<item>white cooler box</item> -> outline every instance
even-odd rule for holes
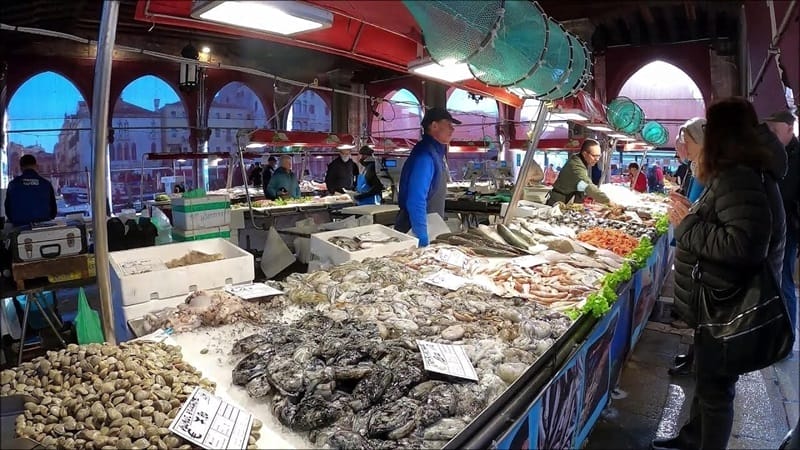
[[[111,269],[111,281],[114,303],[126,306],[162,299],[184,296],[196,290],[215,289],[231,284],[250,283],[254,278],[254,256],[234,245],[228,239],[216,238],[205,240],[175,243],[165,245],[113,252],[109,254]],[[167,269],[165,262],[184,256],[192,250],[196,250],[208,254],[221,253],[225,259],[215,261]]]
[[[231,207],[229,198],[226,196],[206,196],[199,198],[192,198],[186,199],[182,198],[172,199],[172,211],[173,227],[182,230],[187,230],[204,229],[231,225]]]
[[[334,264],[342,264],[349,261],[360,261],[366,258],[386,256],[396,252],[418,247],[418,239],[382,225],[375,224],[364,226],[311,234],[310,251],[313,259],[323,262],[330,262]],[[367,234],[378,236],[395,237],[400,241],[376,246],[372,248],[350,252],[329,242],[328,239],[336,236],[351,237]]]

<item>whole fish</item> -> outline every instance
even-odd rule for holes
[[[510,245],[527,252],[529,245],[522,238],[518,236],[504,224],[498,224],[497,227],[498,234]]]

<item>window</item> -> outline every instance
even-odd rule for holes
[[[221,130],[218,128],[214,130],[214,133],[215,137],[220,137],[221,135]]]
[[[136,144],[135,142],[131,144],[131,160],[136,160],[138,159],[137,157]]]
[[[231,114],[229,111],[227,114],[226,112],[226,117],[224,118],[229,119],[231,118]]]
[[[230,129],[227,129],[226,132],[225,137],[225,141],[227,142],[231,142],[232,138],[232,134]]]
[[[218,111],[215,115],[216,119],[220,119],[221,117],[219,112]]]
[[[220,146],[216,146],[216,150],[218,153],[221,149]]]
[[[171,117],[175,118],[177,115],[176,111],[174,110],[173,109],[170,113]]]
[[[156,153],[157,151],[156,143],[154,141],[152,144],[151,142],[150,151],[152,153]]]
[[[309,108],[309,112],[310,114],[314,114],[315,113],[315,109],[313,104],[311,104],[307,107]]]

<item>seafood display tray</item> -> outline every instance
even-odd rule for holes
[[[113,252],[109,254],[111,269],[111,281],[114,304],[129,306],[160,299],[166,299],[188,294],[196,290],[221,288],[229,284],[239,284],[252,282],[254,278],[254,264],[253,255],[239,248],[226,239],[217,238],[204,240],[176,243],[165,245]],[[192,250],[213,254],[218,253],[224,255],[222,260],[179,267],[132,274],[125,268],[131,264],[148,260],[157,265],[185,255]]]
[[[311,234],[310,249],[313,258],[324,262],[328,261],[334,264],[342,264],[349,261],[360,261],[369,257],[376,257],[387,256],[396,252],[417,247],[418,239],[382,225],[374,224],[359,227]],[[399,242],[392,242],[366,249],[350,252],[331,243],[327,240],[336,236],[350,238],[367,233],[374,234],[380,234],[390,237],[398,238]]]

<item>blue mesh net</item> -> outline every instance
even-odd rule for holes
[[[493,31],[498,26],[503,14],[503,1],[495,0],[460,0],[438,1],[404,0],[403,2],[422,30],[426,47],[433,60],[439,63],[446,62],[450,63],[465,62],[481,48],[489,43]]]
[[[496,35],[486,47],[482,49],[469,60],[470,69],[475,77],[488,85],[506,87],[519,82],[530,76],[536,68],[536,64],[543,56],[547,41],[546,17],[537,3],[526,1],[512,1],[504,2],[505,14]]]

